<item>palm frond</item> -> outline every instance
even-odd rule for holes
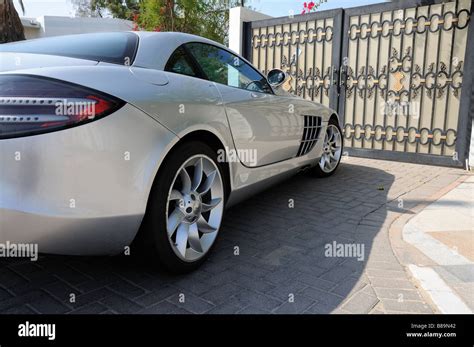
[[[25,13],[25,8],[22,0],[18,0],[22,10],[23,16]]]

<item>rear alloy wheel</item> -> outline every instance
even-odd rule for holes
[[[168,239],[173,250],[180,259],[189,262],[195,261],[206,255],[216,238],[223,214],[223,206],[224,192],[221,174],[216,164],[207,156],[201,154],[189,158],[181,167],[177,173],[169,191],[166,215],[167,219],[167,229]]]
[[[217,160],[217,155],[210,147],[200,142],[190,142],[181,145],[173,150],[163,164],[152,188],[144,220],[136,243],[144,247],[147,255],[155,263],[174,273],[183,273],[195,270],[203,263],[215,243],[223,217],[226,196],[223,171]]]
[[[321,177],[327,177],[333,174],[336,170],[340,162],[342,155],[343,146],[342,141],[342,134],[339,126],[336,121],[330,119],[328,126],[327,126],[323,144],[323,151],[320,159],[318,164],[313,170],[316,176]]]

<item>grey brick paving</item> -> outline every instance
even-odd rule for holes
[[[146,307],[148,307],[169,297],[173,295],[176,295],[177,291],[176,288],[174,288],[170,286],[162,286],[164,287],[159,287],[155,289],[151,292],[144,295],[140,297],[135,299],[135,301],[142,305]]]
[[[273,311],[274,313],[285,314],[297,314],[302,313],[305,311],[314,304],[315,304],[315,301],[301,295],[296,295],[292,301],[290,302],[286,302],[275,310]]]
[[[93,303],[88,305],[87,305],[69,312],[69,314],[100,314],[107,311],[107,307],[102,304],[98,303]]]
[[[177,294],[174,294],[166,300],[181,308],[189,311],[193,313],[204,313],[215,307],[213,304],[194,295],[190,293],[181,293]],[[182,297],[182,302],[181,300]]]
[[[220,238],[210,259],[196,272],[183,276],[170,276],[128,257],[77,257],[41,256],[37,262],[17,259],[0,259],[0,313],[68,313],[72,314],[93,313],[109,314],[118,313],[211,313],[216,314],[233,313],[428,313],[432,311],[393,254],[387,229],[393,220],[457,179],[462,174],[461,170],[356,158],[351,158],[342,164],[336,175],[327,179],[316,179],[306,176],[297,176],[252,198],[228,211],[221,232]],[[345,244],[363,243],[365,248],[363,261],[346,257],[326,257],[325,246],[334,242]],[[288,199],[294,199],[295,208],[288,208]],[[70,294],[76,294],[76,303],[69,302]],[[234,255],[234,246],[239,246],[240,255]],[[184,294],[185,302],[179,302],[179,294]],[[403,199],[403,208],[398,207],[399,199]]]
[[[139,311],[138,313],[143,314],[170,314],[168,313],[175,314],[190,314],[191,312],[177,306],[167,301],[162,301],[145,309]]]
[[[234,305],[230,303],[225,303],[211,309],[206,313],[213,314],[233,314],[238,312],[242,310],[241,309],[239,306]]]

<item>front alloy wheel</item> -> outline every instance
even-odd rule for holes
[[[333,172],[339,163],[341,156],[341,152],[342,148],[341,144],[342,142],[340,129],[334,124],[329,124],[326,131],[323,147],[323,154],[320,160],[319,165],[322,171],[328,173]]]
[[[317,165],[312,170],[314,174],[318,177],[327,177],[333,174],[336,170],[341,160],[343,148],[343,143],[342,134],[339,126],[337,121],[334,118],[329,121],[324,137],[323,144],[323,149],[321,157]]]

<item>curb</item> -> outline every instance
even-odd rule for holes
[[[462,174],[462,176],[458,178],[453,182],[427,198],[427,201],[420,204],[410,209],[414,214],[400,213],[391,224],[388,231],[389,241],[393,252],[397,260],[403,268],[407,276],[417,289],[422,297],[429,305],[435,313],[441,313],[439,309],[432,300],[430,296],[423,288],[416,278],[415,279],[409,270],[408,266],[414,264],[421,266],[433,266],[435,263],[414,246],[404,241],[402,235],[403,229],[406,224],[419,213],[432,203],[436,201],[461,184],[471,175],[467,174]]]

